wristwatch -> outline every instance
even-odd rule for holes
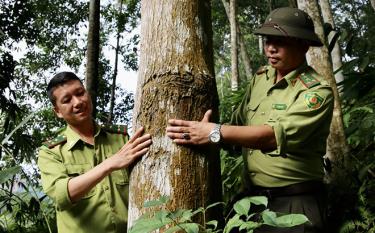
[[[208,137],[209,141],[212,143],[216,144],[220,142],[221,138],[221,132],[220,134],[221,125],[219,124],[215,124],[214,128],[213,129],[210,133]]]

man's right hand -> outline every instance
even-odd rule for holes
[[[129,167],[136,159],[143,155],[148,151],[151,144],[151,135],[149,134],[142,135],[144,130],[142,126],[141,128],[137,130],[134,136],[115,154],[96,166],[92,169],[85,173],[76,177],[72,178],[68,181],[68,190],[71,201],[75,202],[79,200],[91,189],[105,177],[113,171],[120,169]]]
[[[144,131],[144,127],[140,127],[136,132],[132,138],[121,148],[118,152],[108,159],[110,164],[111,170],[115,170],[129,167],[135,160],[148,152],[149,148],[149,147],[152,143],[151,139],[151,135],[149,134],[142,135]]]

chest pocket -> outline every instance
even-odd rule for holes
[[[272,105],[272,109],[271,111],[268,119],[267,122],[273,123],[279,121],[280,118],[286,113],[287,105],[285,104],[274,104]]]
[[[90,163],[84,163],[82,164],[65,164],[65,166],[67,170],[68,176],[72,178],[83,174],[90,170],[92,168]],[[94,186],[91,190],[82,197],[82,199],[86,199],[92,197],[96,192],[96,187]]]
[[[246,123],[249,125],[256,112],[257,111],[260,104],[260,101],[250,101],[247,106],[246,109],[247,112],[246,117],[247,115]]]

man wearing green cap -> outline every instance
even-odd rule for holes
[[[143,128],[139,129],[129,141],[125,127],[121,126],[115,127],[102,127],[96,124],[92,117],[92,105],[91,98],[78,77],[73,72],[62,72],[55,75],[48,84],[47,92],[55,113],[60,118],[64,119],[67,123],[67,127],[55,139],[45,142],[39,151],[38,163],[41,173],[41,178],[43,189],[48,196],[54,201],[56,212],[58,233],[113,233],[126,232],[127,227],[128,187],[128,167],[141,156],[147,152],[151,142],[151,136],[147,134],[143,135]]]
[[[269,14],[264,23],[255,33],[262,36],[264,41],[264,52],[268,59],[269,65],[262,67],[251,80],[246,93],[240,105],[233,114],[233,125],[221,125],[209,122],[211,110],[207,111],[202,121],[189,121],[174,119],[168,120],[167,134],[175,143],[183,145],[199,145],[211,143],[239,145],[246,148],[244,153],[245,171],[244,182],[247,195],[266,195],[269,199],[269,209],[283,213],[303,213],[309,218],[310,223],[287,229],[280,229],[264,226],[254,232],[299,232],[324,232],[324,211],[323,178],[324,174],[323,165],[323,157],[326,152],[326,140],[328,136],[333,110],[333,94],[328,82],[307,64],[305,56],[310,46],[323,46],[315,32],[312,20],[306,13],[298,9],[286,7],[276,9]]]

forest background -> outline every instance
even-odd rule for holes
[[[55,232],[54,208],[51,201],[41,190],[39,173],[36,164],[38,148],[46,139],[53,137],[65,123],[55,118],[45,92],[48,81],[54,73],[62,67],[78,73],[83,78],[89,79],[87,59],[92,47],[88,44],[90,3],[85,1],[11,0],[0,0],[0,169],[0,232]],[[329,221],[333,232],[375,232],[375,181],[374,145],[375,137],[375,62],[375,4],[373,0],[331,0],[329,9],[333,17],[331,24],[325,24],[324,30],[329,42],[328,47],[333,59],[338,59],[334,49],[335,43],[340,53],[339,58],[342,65],[333,68],[336,77],[345,136],[345,144],[338,143],[338,147],[348,148],[341,162],[326,160],[326,173],[330,173],[332,167],[340,167],[340,173],[329,185]],[[272,9],[283,6],[297,6],[297,1],[270,0],[266,1],[239,0],[235,1],[211,0],[215,75],[220,104],[220,123],[229,122],[232,110],[239,101],[247,82],[259,67],[265,63],[259,38],[252,33],[263,21]],[[122,77],[118,77],[119,63],[126,70],[138,71],[139,42],[140,1],[128,0],[120,2],[102,2],[100,9],[100,34],[95,42],[99,44],[96,87],[96,120],[104,124],[131,124],[134,104],[134,94],[125,90]],[[220,155],[224,202],[228,201],[238,188],[241,160],[222,151]],[[235,21],[228,19],[232,16],[228,7],[234,5]],[[233,31],[233,21],[237,24]]]

